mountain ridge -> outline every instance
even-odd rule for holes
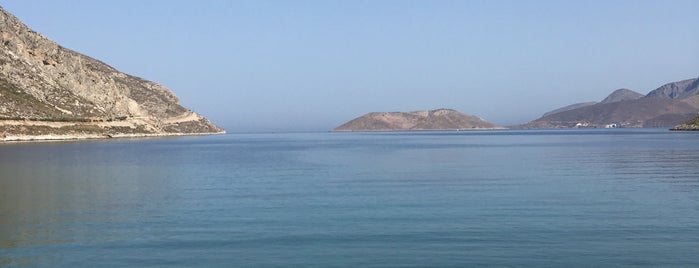
[[[695,95],[699,95],[699,77],[694,79],[688,79],[680,81],[665,84],[662,86],[650,92],[645,96],[649,97],[657,97],[673,99],[682,99],[690,97]]]
[[[217,134],[226,132],[202,116],[181,106],[178,97],[168,89],[159,84],[121,72],[101,61],[61,46],[28,27],[0,6],[0,40],[2,47],[0,54],[0,132],[3,140],[13,140],[87,138],[130,136],[157,136],[199,134]]]
[[[543,117],[562,112],[576,109],[580,108],[597,104],[599,102],[593,101],[591,102],[577,103],[566,106],[544,113],[542,116]]]
[[[611,103],[612,103],[629,100],[633,100],[638,99],[644,97],[644,95],[640,93],[630,90],[631,89],[621,88],[623,89],[618,89],[614,91],[604,99],[598,103],[604,104]]]
[[[651,91],[645,95],[626,89],[620,89],[613,92],[603,100],[596,104],[555,112],[550,112],[539,118],[530,122],[517,126],[517,128],[563,128],[586,127],[600,128],[611,127],[671,127],[688,120],[699,114],[699,79],[687,79],[675,82],[667,83]]]

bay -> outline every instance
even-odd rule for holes
[[[0,144],[0,266],[15,267],[132,267],[289,267],[518,266],[699,266],[699,133],[648,129],[558,130],[362,133],[291,133],[237,134],[217,136],[78,142]]]

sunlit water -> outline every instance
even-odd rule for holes
[[[205,137],[84,142],[0,144],[0,266],[94,267],[117,266],[135,267],[154,266],[182,267],[339,266],[517,266],[601,267],[616,266],[699,266],[699,133],[640,130],[516,131],[465,132],[242,134]]]

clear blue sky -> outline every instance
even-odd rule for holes
[[[231,132],[327,130],[370,111],[401,111],[452,108],[504,125],[522,123],[538,118],[542,113],[571,103],[600,100],[617,88],[629,88],[644,94],[666,82],[699,77],[699,1],[437,1],[258,1],[180,1],[130,0],[108,1],[81,0],[1,1],[2,6],[34,29],[64,46],[99,59],[124,72],[161,83],[176,93],[186,107],[201,113]]]

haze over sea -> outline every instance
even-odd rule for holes
[[[657,129],[615,129],[611,130],[571,130],[440,132],[240,134],[204,137],[76,142],[2,144],[0,148],[0,266],[80,267],[133,266],[205,267],[334,266],[519,266],[599,267],[620,266],[699,266],[699,134],[691,132],[673,132]]]

